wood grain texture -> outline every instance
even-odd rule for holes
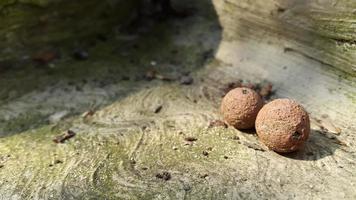
[[[114,34],[110,42],[101,44],[90,49],[92,57],[84,63],[72,61],[65,57],[56,66],[58,70],[48,72],[27,66],[33,74],[15,70],[2,74],[1,87],[0,126],[0,199],[356,199],[355,140],[356,98],[355,64],[354,34],[350,28],[355,17],[346,18],[340,23],[330,22],[327,27],[343,25],[346,29],[325,29],[318,21],[329,22],[329,17],[337,14],[329,6],[346,14],[356,8],[352,1],[276,1],[220,0],[208,1],[202,0],[188,5],[195,8],[195,14],[183,19],[170,19],[164,22],[146,19],[134,35]],[[253,132],[242,132],[230,127],[218,127],[208,128],[210,121],[221,118],[219,111],[223,85],[240,79],[256,83],[266,80],[272,82],[275,93],[271,98],[284,97],[293,98],[304,106],[312,119],[312,133],[304,149],[296,153],[285,155],[280,155],[266,149]],[[190,85],[181,85],[177,80],[168,82],[160,80],[145,81],[140,77],[153,68],[162,74],[177,79],[188,70],[195,81]],[[75,131],[77,135],[63,144],[52,143],[53,137],[68,129]],[[50,115],[67,109],[70,114],[53,125],[45,121]],[[155,176],[164,172],[169,172],[172,178],[166,181]],[[81,114],[89,109],[95,110],[93,116],[83,118]],[[335,38],[348,46],[346,50],[342,50]],[[181,1],[174,5],[180,8],[186,6],[187,2]],[[19,81],[32,83],[22,88]],[[130,81],[120,79],[123,75],[128,76]],[[186,141],[187,137],[196,138],[193,142]]]

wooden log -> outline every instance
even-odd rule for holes
[[[355,142],[356,96],[354,31],[355,5],[352,0],[335,1],[217,0],[211,1],[201,0],[196,1],[173,1],[173,6],[178,9],[193,7],[194,15],[182,19],[172,18],[144,18],[134,31],[114,33],[109,41],[89,48],[89,58],[84,61],[69,60],[69,52],[63,51],[64,58],[46,68],[37,68],[31,62],[18,69],[0,73],[0,199],[221,199],[356,199]],[[225,88],[241,80],[255,84],[265,81],[272,82],[274,94],[271,98],[293,98],[304,106],[312,118],[312,130],[310,138],[302,150],[293,154],[281,155],[268,150],[259,141],[253,131],[241,131],[231,128],[209,126],[210,122],[220,119],[219,106]],[[51,141],[70,129],[74,136],[58,144]],[[58,122],[49,125],[47,119],[62,114],[69,113]],[[180,79],[188,76],[193,79],[187,84]]]

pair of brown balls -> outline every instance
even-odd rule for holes
[[[258,137],[264,144],[274,151],[282,153],[292,152],[300,149],[308,138],[310,131],[310,126],[309,117],[307,113],[301,105],[294,101],[289,99],[277,99],[270,102],[265,105],[259,94],[258,94],[252,89],[241,87],[243,88],[236,88],[228,92],[222,100],[221,109],[224,119],[228,124],[238,129],[249,129],[255,126]]]

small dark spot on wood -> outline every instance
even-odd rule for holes
[[[344,142],[337,139],[333,142],[335,143],[342,146],[346,146],[348,145]]]
[[[284,47],[284,52],[286,53],[287,52],[294,51],[294,49],[289,47]]]
[[[352,45],[356,45],[356,40],[350,39],[336,38],[332,38],[338,45],[347,44]]]
[[[185,184],[184,183],[183,188],[185,191],[190,191],[191,190],[191,186],[187,184]]]
[[[286,9],[282,7],[278,7],[277,10],[278,13],[282,13],[286,11]]]
[[[193,142],[199,140],[195,137],[185,137],[184,140],[189,142]]]
[[[148,167],[143,167],[140,169],[144,170],[148,170]]]
[[[231,138],[234,140],[240,140],[239,136],[236,135]]]
[[[219,127],[221,127],[228,128],[227,124],[224,122],[220,120],[214,120],[210,122],[208,128]]]
[[[157,173],[156,176],[156,178],[162,179],[166,181],[170,180],[171,178],[171,174],[169,172],[165,171],[161,173]]]
[[[58,159],[57,158],[54,162],[54,164],[60,164],[64,162]]]
[[[330,139],[335,140],[336,138],[336,136],[332,135],[328,136],[326,136]]]
[[[213,149],[213,147],[208,147],[207,149],[208,151],[212,151]]]
[[[67,130],[66,132],[54,138],[53,141],[56,143],[63,143],[67,140],[75,136],[76,134],[75,132],[71,130]]]
[[[228,159],[229,157],[225,155],[224,158],[224,159]]]
[[[131,165],[135,165],[136,163],[137,162],[133,159],[131,159],[130,162]]]
[[[163,106],[161,105],[159,105],[159,106],[155,108],[154,113],[159,113],[161,110]]]
[[[208,156],[209,154],[209,152],[204,150],[202,153],[204,156]]]
[[[203,174],[199,175],[200,178],[204,178],[208,177],[208,174]]]
[[[0,164],[0,168],[3,168],[5,166],[2,164]]]
[[[93,116],[95,113],[95,111],[90,109],[91,110],[89,110],[82,114],[83,119],[84,118],[87,118]]]

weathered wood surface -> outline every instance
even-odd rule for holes
[[[356,199],[355,140],[356,99],[355,62],[355,3],[351,1],[280,1],[216,0],[212,2],[201,0],[193,3],[179,2],[195,9],[194,15],[183,19],[169,19],[160,23],[146,18],[133,33],[109,33],[109,42],[102,42],[89,49],[90,57],[87,61],[73,61],[65,51],[61,59],[53,63],[52,68],[35,68],[32,63],[25,63],[22,69],[2,72],[0,82],[0,143],[0,199],[239,199]],[[294,98],[304,105],[312,117],[312,134],[304,150],[287,156],[264,150],[254,134],[220,127],[208,128],[209,121],[220,118],[218,109],[221,98],[221,88],[224,84],[239,79],[255,82],[267,80],[273,83],[276,97]],[[167,76],[175,78],[189,70],[195,82],[191,85],[180,85],[178,81],[167,82],[159,80],[146,81],[139,78],[152,68]],[[63,144],[54,144],[51,139],[69,128],[78,134]],[[156,178],[157,174],[165,171],[171,173],[171,179],[166,181]],[[55,113],[69,113],[58,122],[52,120]],[[80,114],[91,109],[96,111],[94,115],[84,119]],[[198,140],[191,144],[183,139],[190,135]],[[209,151],[209,156],[203,155],[202,151]],[[122,76],[128,76],[130,80],[122,80]],[[322,125],[329,131],[319,130]],[[161,106],[161,111],[154,113]]]

